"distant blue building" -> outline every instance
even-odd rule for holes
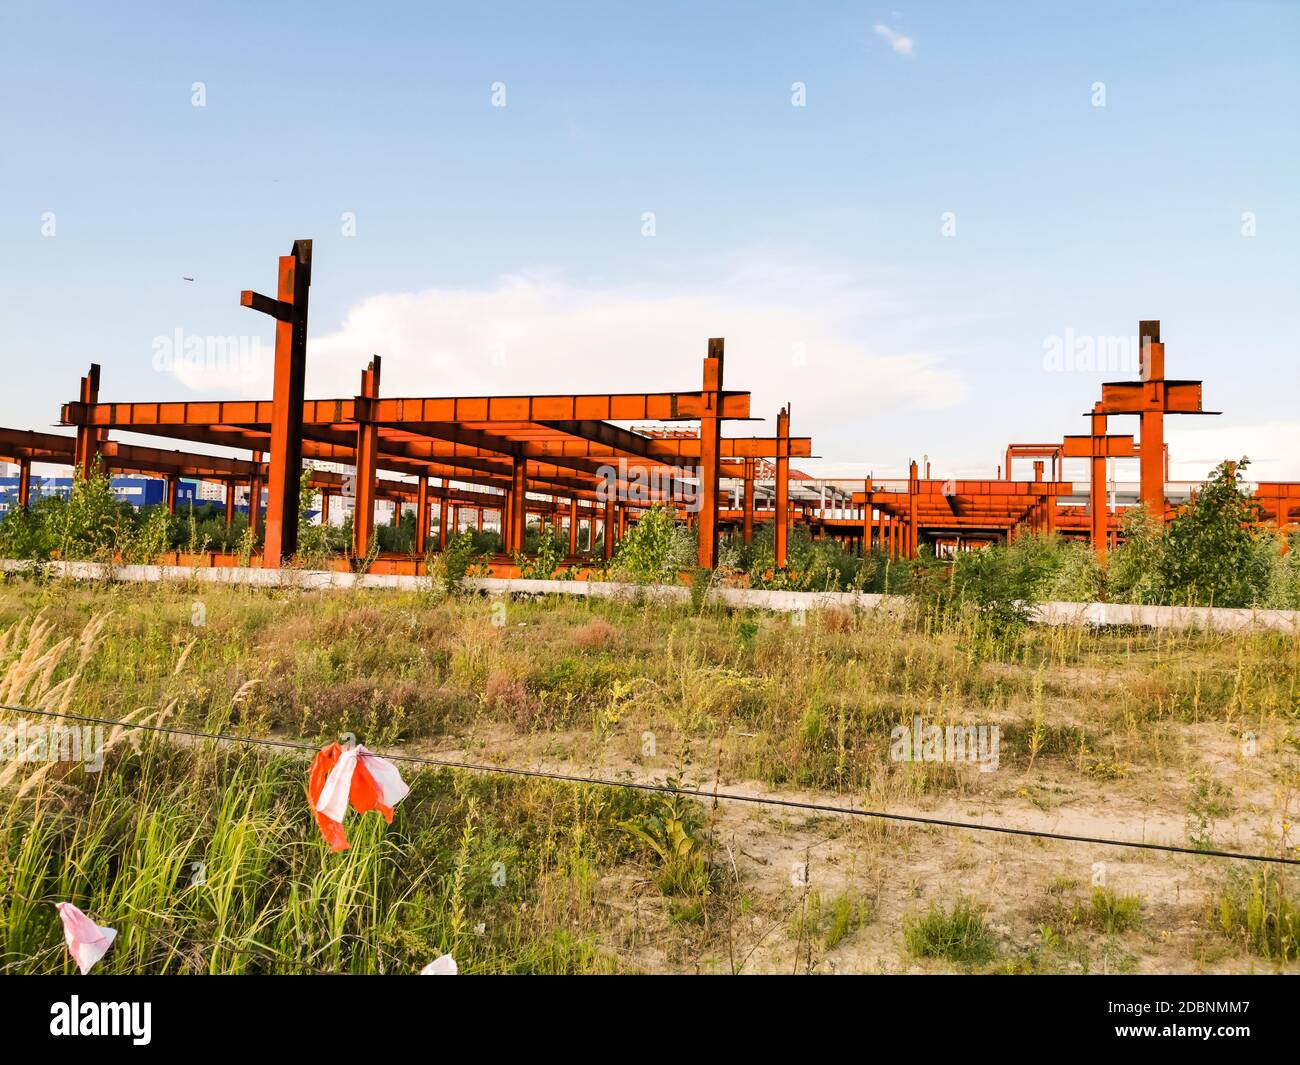
[[[167,482],[160,478],[122,476],[111,478],[111,487],[117,499],[137,507],[166,503]],[[31,495],[33,503],[43,497],[56,496],[68,497],[71,489],[72,477],[43,478],[34,474],[31,479]],[[0,514],[6,513],[18,504],[19,477],[0,477]],[[177,507],[198,503],[196,482],[181,479],[177,488]]]

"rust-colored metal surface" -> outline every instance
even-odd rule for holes
[[[264,567],[277,568],[296,551],[299,486],[303,461],[340,463],[356,469],[345,487],[355,493],[352,552],[358,559],[374,554],[374,509],[377,499],[401,496],[399,489],[384,491],[382,473],[415,479],[416,542],[422,550],[428,538],[431,499],[442,503],[438,542],[446,546],[449,494],[430,491],[429,478],[489,491],[496,510],[508,554],[523,550],[529,513],[540,513],[558,527],[561,501],[568,502],[571,548],[576,549],[579,506],[602,506],[606,553],[639,510],[659,501],[692,510],[699,533],[699,563],[716,566],[719,519],[719,478],[743,475],[746,462],[812,454],[809,438],[777,439],[724,437],[724,421],[750,418],[749,394],[723,388],[723,340],[709,340],[700,390],[569,396],[381,397],[379,357],[364,371],[358,396],[310,400],[303,395],[307,350],[308,296],[311,280],[311,241],[295,241],[291,254],[280,258],[276,298],[245,290],[240,303],[276,321],[275,366],[271,400],[179,402],[101,402],[98,365],[82,381],[77,400],[62,407],[61,422],[77,429],[72,459],[86,474],[97,456],[108,457],[107,433],[118,430],[248,451],[254,521],[266,486]],[[699,429],[669,436],[644,435],[615,422],[698,422]],[[185,476],[209,476],[197,461],[160,470]],[[219,479],[234,480],[233,468]]]
[[[439,507],[437,549],[462,522],[461,507],[472,510],[471,525],[483,530],[485,514],[494,515],[505,553],[492,563],[494,571],[510,570],[525,547],[530,517],[567,542],[568,562],[577,569],[601,536],[606,561],[644,508],[664,502],[698,534],[698,566],[716,567],[720,533],[731,528],[750,544],[757,524],[771,522],[776,565],[788,565],[791,529],[797,524],[863,552],[880,549],[895,558],[915,558],[923,541],[947,552],[1033,532],[1088,537],[1102,559],[1121,531],[1106,497],[1107,462],[1136,457],[1140,465],[1140,499],[1159,519],[1167,516],[1168,459],[1162,426],[1165,414],[1204,414],[1200,381],[1167,380],[1158,321],[1140,323],[1141,379],[1103,384],[1086,434],[1064,436],[1060,442],[1011,444],[993,480],[932,478],[929,463],[909,462],[905,481],[867,478],[850,485],[814,481],[791,467],[791,459],[812,456],[812,438],[791,436],[790,408],[781,408],[773,437],[727,437],[724,422],[751,418],[750,393],[724,389],[724,339],[708,339],[699,390],[607,394],[382,397],[379,356],[362,371],[358,395],[323,399],[304,396],[312,242],[300,240],[279,260],[276,298],[245,290],[239,302],[276,320],[275,366],[270,400],[103,402],[98,363],[81,379],[76,399],[61,408],[60,422],[75,428],[75,437],[0,428],[0,457],[19,463],[19,503],[29,506],[31,463],[71,464],[87,477],[97,461],[108,471],[145,473],[168,478],[168,505],[174,509],[180,477],[224,483],[227,522],[233,521],[235,488],[247,485],[254,528],[260,519],[265,488],[265,546],[258,565],[281,567],[296,552],[299,490],[304,462],[314,465],[309,486],[322,494],[322,521],[331,522],[333,500],[350,495],[354,503],[352,557],[370,560],[375,572],[418,572],[432,543],[432,507]],[[415,558],[386,558],[376,552],[375,511],[380,501],[413,508]],[[1256,491],[1261,518],[1287,530],[1300,506],[1300,485],[1270,482]],[[109,440],[114,430],[237,450],[248,458],[227,458]],[[1085,504],[1062,474],[1065,459],[1087,459],[1090,476]],[[1107,432],[1109,417],[1138,416],[1141,439]],[[1015,460],[1033,460],[1033,477],[1012,477]],[[352,473],[315,467],[335,463]]]
[[[1160,321],[1146,320],[1139,323],[1139,341],[1141,349],[1140,380],[1135,382],[1112,382],[1103,384],[1100,405],[1092,412],[1108,415],[1138,415],[1140,419],[1140,448],[1139,453],[1142,503],[1156,520],[1163,522],[1167,516],[1164,423],[1165,414],[1217,414],[1202,409],[1202,381],[1167,380],[1165,376],[1165,347],[1160,338]]]

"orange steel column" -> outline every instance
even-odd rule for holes
[[[1099,561],[1104,564],[1107,554],[1109,516],[1106,497],[1106,454],[1101,445],[1107,431],[1107,416],[1102,412],[1102,402],[1097,402],[1090,417],[1090,429],[1094,451],[1090,463],[1090,538]]]
[[[1032,531],[1037,534],[1043,531],[1045,520],[1045,512],[1042,495],[1035,491],[1034,496],[1035,501],[1032,508]],[[1044,464],[1043,460],[1035,460],[1033,464],[1035,486],[1043,482]]]
[[[440,551],[445,550],[448,542],[451,506],[449,496],[450,488],[447,480],[443,477],[441,486],[443,491],[439,511],[439,531],[438,542]],[[504,538],[507,532],[503,524],[502,534],[503,540],[503,550],[509,550],[505,545]]]
[[[1163,428],[1164,410],[1143,411],[1140,417],[1140,436],[1139,453],[1141,501],[1153,517],[1163,522],[1166,512],[1164,466],[1165,449]],[[1141,359],[1141,376],[1144,381],[1164,381],[1165,373],[1164,345],[1160,341],[1159,321],[1144,321],[1140,323]]]
[[[610,494],[605,502],[605,512],[603,526],[603,557],[607,561],[613,558],[616,517],[616,501],[611,487]]]
[[[428,496],[428,476],[423,473],[418,477],[417,487],[415,549],[417,554],[425,554],[428,539],[430,516],[430,510]]]
[[[774,542],[775,565],[777,569],[784,569],[787,564],[790,521],[789,488],[790,415],[788,406],[781,408],[777,420],[775,491]]]
[[[917,497],[919,493],[918,464],[914,460],[910,463],[909,472],[907,538],[906,543],[906,554],[909,559],[916,559],[919,541],[919,531],[917,525]]]
[[[526,474],[526,460],[520,456],[513,456],[512,463],[511,509],[510,521],[511,527],[511,552],[521,553],[525,550],[527,521]]]
[[[328,528],[330,521],[330,512],[333,493],[327,490],[320,491],[321,503],[320,524],[322,528]]]
[[[282,561],[297,552],[298,512],[302,466],[302,434],[308,301],[311,272],[312,241],[297,240],[290,255],[280,257],[277,299],[273,300],[248,290],[241,293],[241,304],[276,318],[273,402],[271,414],[268,496],[263,566],[278,569]]]
[[[743,465],[742,525],[742,536],[744,544],[751,544],[753,537],[754,511],[754,501],[755,495],[754,484],[756,460],[752,459],[745,459]]]
[[[87,424],[78,424],[74,448],[74,457],[75,475],[83,479],[89,479],[94,468],[100,442],[102,437],[98,431]],[[88,375],[80,379],[79,400],[84,405],[97,403],[100,384],[100,365],[91,363]]]
[[[698,567],[713,570],[717,561],[719,512],[719,475],[722,423],[719,417],[724,373],[724,338],[710,338],[703,370],[703,394],[704,408],[700,422],[701,451],[699,477]]]
[[[570,556],[576,555],[578,548],[578,503],[577,496],[570,497],[568,538],[569,542],[568,552]]]
[[[355,507],[353,519],[353,554],[359,558],[366,558],[370,553],[374,536],[374,514],[377,484],[378,426],[371,418],[373,401],[378,398],[381,372],[381,358],[375,355],[362,375],[360,396],[356,397],[355,410],[358,423],[355,462]]]
[[[179,479],[175,476],[168,476],[166,479],[166,503],[169,514],[175,514],[177,504]]]
[[[225,523],[228,530],[232,526],[235,510],[235,487],[233,482],[226,481],[225,484]]]
[[[873,521],[873,510],[870,499],[873,489],[871,477],[864,480],[864,503],[862,519],[861,544],[861,557],[865,558],[870,553]]]
[[[259,474],[252,479],[249,484],[249,500],[248,504],[249,512],[249,527],[255,539],[261,527],[261,508],[263,489],[263,479]],[[251,454],[251,461],[259,466],[263,460],[263,452],[254,450]]]
[[[30,511],[31,481],[31,459],[20,459],[19,464],[18,507],[24,511]]]

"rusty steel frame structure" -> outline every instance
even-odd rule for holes
[[[885,551],[891,558],[916,558],[923,536],[937,541],[964,537],[969,541],[982,542],[997,538],[1010,542],[1023,530],[1050,534],[1055,531],[1056,499],[1072,492],[1072,483],[1045,479],[1042,462],[1036,462],[1034,479],[1026,481],[922,478],[917,461],[910,461],[908,478],[902,490],[886,488],[869,479],[851,497],[851,504],[862,512],[856,520],[860,527],[859,541],[864,552],[873,548]]]
[[[1099,558],[1104,564],[1109,544],[1119,541],[1118,515],[1112,515],[1106,501],[1106,472],[1109,459],[1132,458],[1139,459],[1139,500],[1156,521],[1164,524],[1170,515],[1166,489],[1169,473],[1168,447],[1164,438],[1164,419],[1167,414],[1218,415],[1202,408],[1202,381],[1166,379],[1165,352],[1158,320],[1141,320],[1138,333],[1141,355],[1138,381],[1107,382],[1102,385],[1101,398],[1088,413],[1090,433],[1064,437],[1061,444],[1030,445],[1012,444],[1006,454],[1008,475],[1014,455],[1051,455],[1054,465],[1066,458],[1089,459],[1089,494],[1086,516],[1071,508],[1057,517],[1069,528],[1084,528]],[[1110,435],[1107,430],[1109,416],[1136,415],[1140,420],[1138,441],[1130,435]]]
[[[507,556],[523,552],[528,513],[552,514],[552,525],[561,524],[556,499],[566,499],[571,553],[576,553],[580,512],[603,523],[605,559],[634,513],[656,502],[691,510],[698,533],[698,566],[714,569],[718,550],[720,477],[745,477],[757,461],[772,459],[781,485],[791,457],[811,456],[811,438],[790,436],[788,409],[781,412],[774,438],[726,437],[723,422],[750,419],[750,393],[724,389],[724,341],[709,339],[700,390],[652,393],[393,398],[380,396],[381,358],[376,355],[363,372],[356,396],[313,400],[304,396],[312,241],[300,240],[279,260],[276,298],[245,289],[239,303],[275,319],[276,331],[272,397],[269,401],[105,402],[100,400],[100,367],[94,364],[81,382],[78,399],[62,406],[60,422],[76,429],[71,462],[83,478],[114,451],[109,432],[129,432],[251,452],[243,471],[254,482],[255,498],[266,484],[265,540],[260,564],[277,569],[296,552],[299,485],[304,461],[350,464],[356,473],[339,485],[321,483],[326,511],[334,487],[355,494],[352,555],[362,560],[375,554],[374,510],[381,491],[400,502],[415,496],[418,555],[429,545],[431,504],[440,504],[439,547],[445,547],[451,505],[472,502],[483,512],[486,496],[495,496]],[[694,435],[647,437],[615,423],[698,422]],[[457,498],[464,486],[489,490],[481,499]],[[198,476],[204,456],[190,456],[186,473]],[[385,483],[380,471],[416,480]]]
[[[86,478],[94,468],[167,477],[169,509],[175,509],[178,481],[185,478],[224,483],[227,524],[233,520],[236,485],[249,487],[249,523],[258,526],[264,489],[266,498],[262,567],[279,568],[297,552],[299,497],[304,461],[313,465],[307,487],[321,494],[321,521],[329,523],[332,500],[343,495],[355,500],[350,565],[364,559],[379,572],[420,572],[426,551],[443,549],[468,509],[479,531],[494,512],[504,547],[493,568],[505,572],[524,549],[530,515],[568,539],[568,566],[577,569],[589,558],[601,527],[604,561],[645,507],[665,503],[698,534],[697,566],[715,569],[721,530],[733,529],[749,544],[757,524],[772,522],[775,564],[785,568],[794,524],[894,558],[916,558],[922,539],[956,547],[1013,539],[1023,531],[1087,536],[1101,559],[1120,536],[1118,516],[1106,504],[1106,472],[1109,459],[1138,458],[1141,502],[1160,522],[1168,519],[1168,453],[1163,426],[1166,414],[1204,414],[1200,381],[1167,380],[1159,321],[1140,322],[1141,368],[1138,381],[1106,382],[1089,416],[1089,433],[1064,436],[1059,443],[1010,444],[997,479],[937,479],[911,461],[906,482],[857,482],[861,488],[834,486],[810,500],[791,459],[812,456],[811,438],[791,436],[789,406],[777,413],[775,437],[727,437],[724,422],[751,419],[750,394],[724,388],[724,340],[708,339],[699,390],[645,393],[396,398],[381,395],[382,359],[371,358],[352,397],[313,400],[304,397],[312,242],[300,239],[278,262],[276,298],[245,289],[239,303],[276,321],[272,399],[180,402],[105,402],[100,399],[100,367],[92,364],[75,401],[62,405],[60,422],[75,428],[75,437],[0,428],[0,458],[19,463],[19,505],[30,506],[32,463],[68,464]],[[413,506],[415,557],[376,556],[375,510],[378,500],[393,502],[395,523]],[[1300,506],[1300,484],[1260,483],[1256,492],[1261,517],[1288,531]],[[110,432],[129,432],[248,452],[248,458],[229,458],[117,442]],[[1062,505],[1075,486],[1062,478],[1065,459],[1089,460],[1087,506]],[[1109,417],[1139,416],[1140,439],[1108,432]],[[1014,480],[1011,466],[1016,458],[1033,460],[1033,478]],[[319,462],[352,467],[351,475],[317,468]],[[730,482],[736,506],[724,506],[723,479]],[[585,555],[579,533],[587,525]],[[435,542],[432,515],[439,515]]]

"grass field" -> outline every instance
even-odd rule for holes
[[[348,823],[353,850],[331,856],[316,835],[304,797],[305,757],[124,731],[110,736],[101,772],[64,764],[0,763],[0,861],[8,891],[0,902],[0,971],[55,972],[70,968],[51,902],[68,899],[121,934],[100,968],[112,972],[411,971],[449,951],[466,972],[806,971],[1031,972],[1300,971],[1297,889],[1283,867],[892,823],[710,800],[714,788],[1049,831],[1298,857],[1293,821],[1300,794],[1300,636],[992,627],[981,619],[815,612],[805,618],[581,600],[496,601],[471,596],[18,582],[0,585],[0,702],[323,745],[350,731],[372,749],[700,788],[701,799],[402,766],[414,789],[389,828],[375,815]],[[895,728],[926,725],[998,728],[997,769],[966,760],[898,761]]]

